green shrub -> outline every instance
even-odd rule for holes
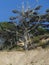
[[[42,28],[38,28],[38,30],[40,34],[44,34],[47,33],[47,30]]]
[[[33,38],[34,43],[38,43],[39,41],[39,37],[37,36]]]

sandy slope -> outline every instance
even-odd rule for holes
[[[17,52],[13,51],[15,52],[0,52],[0,65],[11,65],[9,64],[16,65],[49,65],[49,49],[47,50],[42,50],[44,49],[36,50],[38,49],[29,51],[21,52],[15,51]]]

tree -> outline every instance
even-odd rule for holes
[[[36,8],[32,9],[27,9],[25,12],[24,10],[20,11],[16,10],[12,10],[13,13],[17,15],[18,14],[20,16],[10,17],[10,19],[16,27],[16,31],[15,31],[18,37],[19,35],[20,38],[24,43],[24,48],[27,49],[28,47],[28,45],[27,47],[28,43],[32,43],[30,42],[29,41],[31,37],[31,33],[30,32],[32,29],[34,32],[32,35],[33,37],[35,33],[36,34],[38,32],[38,28],[37,30],[38,26],[42,25],[41,24],[41,21],[49,21],[49,10],[45,11],[48,12],[44,14],[40,14],[39,15],[38,10],[40,10],[41,6],[37,6]],[[16,21],[16,24],[14,21],[16,20],[17,22],[16,18],[17,20],[18,18],[18,25]],[[21,38],[22,38],[23,39],[21,39]]]
[[[36,33],[40,32],[38,31],[38,27],[41,26],[41,22],[43,21],[46,22],[44,21],[49,21],[49,10],[47,9],[45,14],[40,13],[42,14],[38,13],[38,10],[40,10],[41,6],[38,6],[32,9],[27,9],[25,12],[24,10],[20,11],[16,10],[12,10],[13,13],[16,14],[15,18],[14,16],[10,17],[11,22],[9,23],[12,23],[12,27],[11,24],[7,23],[2,23],[2,25],[0,25],[3,31],[6,32],[6,39],[8,36],[8,40],[11,39],[12,39],[10,48],[13,47],[13,42],[15,46],[15,44],[16,42],[20,40],[24,42],[24,46],[25,50],[28,49],[28,44],[31,44],[32,45],[30,40],[32,36],[33,38],[35,34],[36,36]],[[31,35],[31,31],[35,31],[32,33]],[[17,25],[17,21],[18,19],[18,23]],[[16,15],[18,14],[18,16]],[[15,23],[15,21],[16,21],[16,22]],[[5,35],[4,34],[4,36],[5,36]],[[9,37],[10,37],[10,38],[9,39]]]
[[[16,42],[15,39],[16,41],[15,34],[15,29],[16,31],[14,24],[10,22],[4,22],[0,23],[0,29],[1,27],[0,32],[0,37],[5,39],[5,47],[7,47],[9,49],[15,45],[14,43]]]

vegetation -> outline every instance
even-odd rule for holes
[[[11,22],[6,22],[0,23],[0,30],[2,31],[1,34],[2,36],[1,37],[6,39],[5,44],[5,46],[3,47],[10,49],[11,49],[16,46],[18,46],[16,45],[20,42],[23,42],[24,43],[24,47],[22,47],[26,50],[27,50],[29,46],[28,46],[29,44],[32,48],[33,44],[34,43],[38,43],[39,42],[39,38],[38,35],[44,35],[46,32],[47,31],[39,27],[42,26],[41,23],[41,21],[45,21],[43,22],[48,21],[49,23],[49,9],[48,11],[47,9],[45,14],[40,14],[39,15],[38,10],[40,11],[41,6],[38,6],[33,9],[27,9],[25,12],[22,8],[22,11],[14,10],[12,10],[13,13],[17,15],[18,13],[18,16],[12,17],[14,16],[10,17]],[[33,39],[32,40],[32,41],[29,40]],[[18,19],[18,24],[17,22]],[[16,22],[15,23],[15,21],[16,21]],[[34,23],[35,23],[35,24],[34,25]],[[36,38],[36,36],[37,36],[37,37]]]

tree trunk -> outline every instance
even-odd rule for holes
[[[27,34],[23,37],[25,38],[24,45],[25,50],[28,50],[28,34]]]

